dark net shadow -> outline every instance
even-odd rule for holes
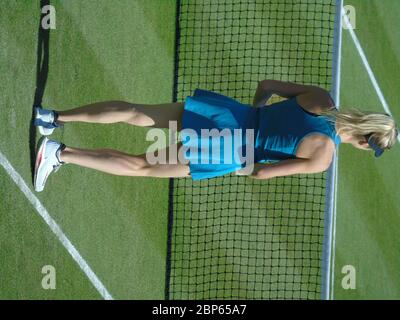
[[[34,100],[32,108],[32,114],[29,129],[29,140],[30,156],[30,160],[32,183],[34,179],[34,174],[36,151],[36,128],[33,124],[34,112],[34,106],[41,104],[43,97],[48,76],[49,62],[49,49],[50,33],[50,29],[42,29],[42,20],[45,14],[40,13],[38,33],[37,60],[36,84],[36,88],[34,96]],[[50,4],[50,0],[41,0],[40,4],[40,8]]]

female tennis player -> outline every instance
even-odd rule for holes
[[[197,152],[185,153],[186,163],[169,161],[171,146],[158,151],[158,157],[167,159],[167,163],[150,163],[147,157],[151,154],[133,155],[110,149],[91,150],[72,147],[57,141],[44,138],[39,145],[36,159],[34,185],[37,192],[43,191],[48,176],[65,164],[74,164],[116,175],[127,176],[168,177],[190,177],[195,180],[217,177],[234,172],[258,179],[265,179],[296,174],[308,174],[322,172],[328,169],[332,161],[335,149],[342,142],[363,150],[374,150],[376,158],[380,156],[385,149],[390,149],[396,142],[398,130],[394,119],[387,114],[357,111],[337,111],[328,92],[318,87],[271,80],[264,80],[259,82],[253,101],[253,106],[240,103],[233,99],[214,92],[197,89],[191,97],[187,97],[185,102],[155,105],[147,105],[116,101],[100,102],[64,111],[57,111],[35,107],[34,123],[42,135],[49,135],[58,127],[70,122],[109,123],[121,122],[141,127],[168,128],[170,121],[176,121],[178,129],[191,131],[200,134],[205,129],[217,129],[232,132],[236,129],[254,129],[254,157],[251,173],[245,170],[251,164],[234,161],[219,162],[211,161],[212,155],[205,151],[198,139],[182,139],[174,148],[183,146]],[[265,104],[273,94],[287,99],[270,105]],[[242,146],[231,148],[234,156],[244,148]],[[211,144],[216,140],[207,138],[207,143]],[[220,141],[217,150],[224,145]],[[198,161],[206,157],[209,161]]]

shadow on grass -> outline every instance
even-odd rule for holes
[[[35,92],[31,119],[29,129],[29,140],[30,156],[30,160],[32,184],[34,180],[34,175],[36,152],[36,128],[33,124],[34,112],[34,106],[41,104],[43,97],[48,76],[49,62],[49,49],[50,33],[50,29],[43,29],[41,24],[42,20],[45,15],[41,13],[40,16],[38,34],[37,59],[36,84],[36,88]],[[50,0],[40,0],[40,8],[50,4]]]

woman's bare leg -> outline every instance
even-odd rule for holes
[[[154,105],[137,104],[121,101],[107,101],[105,102],[99,102],[87,105],[64,111],[57,111],[58,115],[58,122],[63,123],[76,121],[78,122],[101,123],[105,124],[122,122],[137,126],[163,128],[168,128],[169,121],[176,121],[178,129],[181,128],[181,121],[184,107],[184,103],[170,103]]]
[[[167,164],[150,164],[147,160],[146,154],[139,155],[137,156],[111,149],[104,149],[92,150],[66,147],[61,153],[60,160],[69,163],[85,167],[116,175],[125,176],[141,176],[167,178],[172,177],[186,177],[190,176],[189,165],[178,163],[169,163],[169,147],[164,149],[158,150],[158,156],[161,157],[164,153]],[[175,148],[179,148],[179,145]]]

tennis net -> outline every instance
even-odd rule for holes
[[[324,217],[327,204],[327,173],[311,175],[299,175],[262,181],[232,175],[206,180],[170,179],[170,194],[168,236],[168,250],[166,280],[166,299],[319,299],[323,290],[322,269],[325,224]],[[259,80],[272,79],[317,85],[331,90],[336,8],[334,0],[181,0],[177,4],[176,49],[174,101],[183,101],[197,88],[215,91],[234,98],[244,103],[251,104]]]

